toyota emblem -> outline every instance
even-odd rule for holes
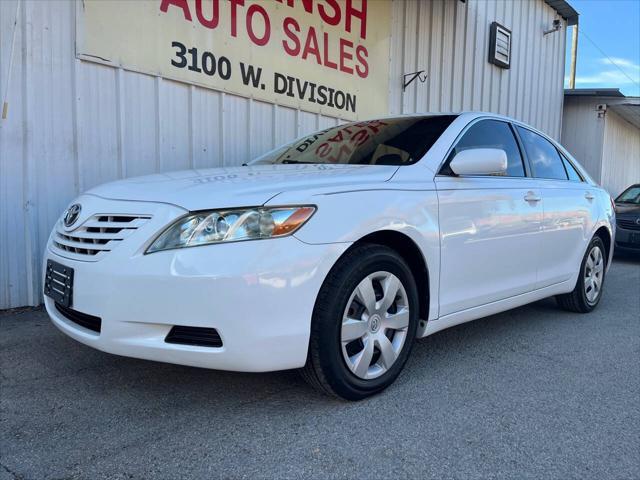
[[[640,217],[636,219],[635,223],[638,225],[640,225]]]
[[[64,226],[68,227],[72,226],[78,218],[81,211],[81,204],[74,204],[68,208],[65,212],[63,216]]]

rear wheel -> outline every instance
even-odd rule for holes
[[[601,298],[604,284],[606,263],[606,250],[603,242],[600,237],[595,236],[591,241],[582,262],[580,271],[576,286],[571,293],[556,296],[557,303],[563,308],[570,311],[581,313],[587,313],[593,310],[598,304]]]
[[[322,287],[314,308],[308,357],[301,374],[314,387],[324,392],[350,400],[359,400],[382,391],[396,379],[408,358],[416,332],[418,320],[418,299],[415,281],[407,264],[395,251],[387,247],[376,245],[363,245],[347,253],[332,269]]]

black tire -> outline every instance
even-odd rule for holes
[[[401,256],[394,250],[384,246],[369,244],[364,244],[353,249],[345,254],[330,271],[321,288],[315,304],[312,319],[310,341],[306,365],[301,371],[303,378],[312,386],[321,392],[348,400],[360,400],[380,392],[393,383],[400,373],[410,353],[415,338],[418,322],[419,303],[416,283],[410,269]],[[404,342],[394,363],[379,377],[365,380],[354,375],[345,362],[342,351],[341,340],[342,318],[352,293],[363,279],[373,273],[379,271],[390,272],[398,278],[405,290],[409,309],[409,322]]]
[[[592,238],[587,248],[582,261],[576,285],[573,291],[569,293],[556,296],[556,300],[559,306],[564,309],[572,312],[581,313],[588,313],[594,310],[599,303],[602,296],[604,286],[606,266],[608,259],[607,251],[602,240],[598,235]],[[598,247],[602,251],[604,265],[600,290],[594,301],[589,301],[585,289],[585,271],[587,268],[587,260],[594,247]]]

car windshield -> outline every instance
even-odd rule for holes
[[[356,164],[379,165],[405,165],[414,163],[421,159],[456,117],[455,115],[440,115],[436,116],[403,117],[350,123],[327,129],[309,135],[269,152],[249,163],[249,165],[274,164]]]
[[[616,199],[616,203],[621,203],[640,204],[640,185],[635,185],[630,187],[626,190]]]

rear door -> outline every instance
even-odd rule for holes
[[[511,125],[507,122],[496,119],[481,119],[467,127],[453,148],[440,172],[435,179],[439,202],[441,257],[440,288],[440,316],[446,315],[527,292],[535,288],[537,267],[540,251],[539,243],[543,216],[541,197],[534,179],[527,176],[527,168]],[[447,165],[457,152],[465,148],[502,148],[507,153],[508,169],[505,176],[455,176]]]
[[[583,180],[577,171],[549,140],[531,130],[517,125],[516,130],[520,138],[533,175],[537,184],[536,188],[541,192],[544,208],[541,244],[541,255],[538,270],[538,288],[549,286],[569,279],[579,269],[589,235],[593,228],[593,219],[597,217],[594,188]]]

